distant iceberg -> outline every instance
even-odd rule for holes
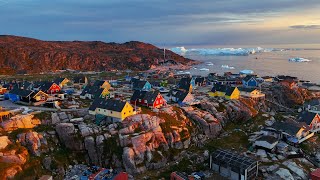
[[[254,74],[254,71],[250,70],[243,70],[239,72],[241,73],[239,74],[248,74],[246,75],[250,74]]]
[[[207,55],[226,56],[246,56],[250,54],[252,54],[264,52],[268,52],[275,51],[275,49],[271,48],[263,48],[259,47],[253,48],[207,48],[191,49],[187,49],[184,47],[177,47],[169,49],[172,51],[179,54],[196,53],[202,55]]]
[[[226,65],[222,65],[221,68],[228,69],[236,69],[234,67]]]
[[[201,68],[200,71],[209,71],[209,69],[205,68]]]
[[[206,65],[211,66],[215,65],[214,64],[209,62],[210,63],[206,63]]]
[[[289,61],[292,62],[308,62],[313,61],[308,59],[297,57],[295,58],[290,58]]]

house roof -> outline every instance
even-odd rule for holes
[[[246,82],[247,82],[251,80],[253,77],[255,80],[255,76],[253,75],[248,75],[242,79]]]
[[[212,159],[215,163],[220,162],[227,165],[227,166],[232,167],[236,169],[238,169],[238,171],[243,170],[248,168],[252,165],[257,163],[257,161],[249,157],[241,155],[237,153],[232,152],[228,150],[225,150],[219,149],[217,150],[211,154]],[[219,164],[221,163],[217,163]]]
[[[195,80],[196,85],[198,83],[204,83],[205,79],[204,77],[196,77]]]
[[[276,137],[270,136],[263,136],[259,138],[255,141],[265,141],[269,143],[270,144],[272,144],[278,142],[278,139]]]
[[[279,131],[282,131],[287,133],[293,136],[295,136],[300,129],[301,129],[302,125],[294,121],[288,121],[284,122],[275,122],[271,127]]]
[[[85,83],[85,76],[77,76],[73,78],[73,82],[76,83]]]
[[[34,91],[27,90],[16,88],[13,89],[8,93],[18,95],[23,97],[27,97],[31,95],[33,92]]]
[[[238,90],[244,92],[251,92],[255,90],[256,90],[256,88],[242,87],[238,87]]]
[[[153,102],[154,102],[157,97],[159,93],[159,91],[155,90],[157,91],[142,91],[136,90],[133,94],[131,98],[131,101],[136,101],[138,99],[147,100],[148,103]]]
[[[91,106],[90,105],[89,110],[96,110],[94,109],[99,108],[113,111],[120,112],[122,111],[126,104],[127,103],[119,100],[112,99],[96,98],[93,102]]]
[[[314,99],[310,101],[304,103],[304,106],[310,105],[311,106],[315,106],[320,105],[320,98],[318,99]]]
[[[95,96],[96,97],[100,96],[104,89],[96,86],[88,85],[83,90],[80,95],[83,96],[87,94],[90,94]]]
[[[53,82],[57,84],[59,84],[65,79],[67,78],[56,78]]]
[[[44,91],[48,91],[53,84],[56,84],[53,82],[44,81],[42,82],[37,82],[35,83],[35,87],[37,87],[41,90]]]
[[[191,82],[192,79],[188,77],[186,78],[181,78],[178,84],[178,86],[181,90],[182,89],[189,91],[190,86]]]
[[[213,89],[212,87],[211,92],[216,92],[217,91],[222,92],[226,92],[227,86],[225,85],[218,84],[214,84]]]
[[[300,113],[298,117],[298,121],[300,122],[304,122],[308,125],[310,125],[310,124],[316,116],[318,114],[316,113],[305,111],[304,111]]]
[[[136,80],[138,81],[133,81],[133,89],[143,89],[143,88],[147,82],[148,81]]]
[[[42,93],[48,96],[48,94],[40,90],[41,91],[33,91],[31,95],[31,97],[33,97],[39,93]]]
[[[102,86],[105,82],[106,81],[100,80],[96,80],[92,86],[98,87]]]
[[[237,87],[232,87],[230,86],[226,88],[226,92],[225,95],[230,96],[231,96],[234,91],[236,88]]]
[[[189,93],[189,92],[181,90],[176,90],[176,89],[174,90],[170,90],[169,95],[171,95],[176,98],[179,100],[177,101],[182,101],[186,98]]]

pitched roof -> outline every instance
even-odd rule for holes
[[[204,77],[197,77],[196,79],[195,77],[195,81],[196,85],[198,83],[204,83],[205,79]]]
[[[219,149],[214,152],[211,155],[213,162],[221,162],[222,163],[230,167],[237,169],[238,171],[249,168],[252,165],[257,163],[257,161],[249,157],[235,153],[231,151]],[[217,163],[219,164],[221,163]]]
[[[16,88],[13,89],[8,93],[18,95],[23,97],[27,97],[31,95],[33,92],[34,91],[27,90]]]
[[[237,87],[230,87],[230,86],[226,88],[226,92],[225,95],[230,96],[231,96],[234,91],[236,88]]]
[[[90,105],[89,110],[96,110],[94,109],[99,108],[113,111],[120,112],[122,111],[126,104],[127,103],[119,100],[112,99],[96,98],[93,102],[91,106]]]
[[[244,78],[242,79],[246,82],[247,82],[251,80],[253,77],[255,80],[255,76],[253,75],[248,75]]]
[[[217,91],[222,92],[226,92],[227,86],[225,85],[218,84],[214,84],[214,85],[211,90],[211,92],[216,92]]]
[[[176,90],[171,90],[169,93],[169,95],[171,95],[176,98],[179,100],[177,101],[183,101],[189,93],[190,92],[179,90],[174,89]]]
[[[314,99],[310,101],[304,103],[305,106],[310,105],[311,106],[315,106],[320,105],[320,98],[318,99]]]
[[[77,76],[73,78],[73,82],[76,83],[85,83],[85,76]]]
[[[102,86],[105,82],[106,81],[100,80],[96,80],[93,85],[94,86],[98,87]]]
[[[258,137],[257,141],[265,141],[271,144],[272,144],[278,141],[279,140],[275,137],[271,136],[263,136],[259,138]]]
[[[294,121],[278,122],[277,120],[271,127],[279,131],[282,131],[287,133],[293,136],[295,136],[300,129],[304,126],[303,125]]]
[[[305,111],[304,111],[300,113],[298,117],[298,121],[300,122],[304,122],[308,125],[310,125],[310,124],[316,116],[318,114],[316,113]]]
[[[59,84],[66,78],[56,78],[53,82],[57,84]]]
[[[104,89],[96,86],[88,85],[83,90],[80,95],[83,96],[87,94],[90,94],[95,96],[96,97],[100,96]]]
[[[187,77],[188,78],[181,78],[178,84],[178,86],[181,90],[182,89],[189,91],[190,86],[191,82],[191,78]]]
[[[136,101],[138,99],[147,100],[148,103],[153,102],[154,102],[157,97],[159,93],[159,91],[155,90],[157,91],[142,91],[136,90],[133,94],[131,98],[131,101]]]
[[[48,91],[53,84],[56,84],[53,82],[44,81],[42,82],[37,82],[35,83],[35,87],[37,87],[41,90],[44,91]]]
[[[245,87],[241,86],[243,87],[238,87],[239,92],[240,91],[247,92],[251,92],[257,89],[255,88]]]
[[[138,81],[133,81],[133,89],[139,89],[137,90],[142,89],[143,89],[143,88],[147,82],[148,81],[136,80]]]

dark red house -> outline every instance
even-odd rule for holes
[[[149,107],[152,108],[159,108],[165,104],[165,100],[162,96],[159,91],[142,91],[136,90],[132,96],[130,101],[132,105],[143,106]]]

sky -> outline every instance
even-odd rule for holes
[[[87,41],[96,40],[108,42],[124,42],[134,40],[146,42],[161,46],[190,45],[248,45],[285,44],[301,44],[320,43],[320,0],[201,0],[103,0],[0,0],[0,34],[6,34],[30,37],[45,40],[83,40]]]

